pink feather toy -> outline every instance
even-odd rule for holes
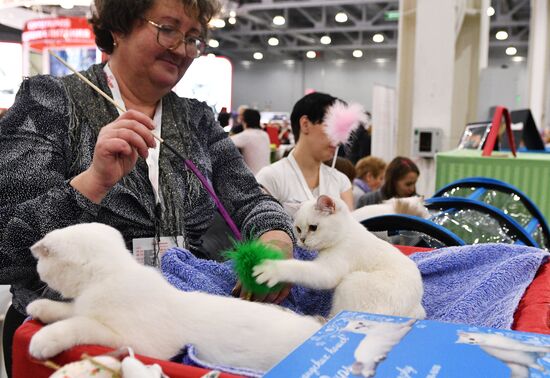
[[[326,126],[325,131],[333,145],[338,146],[334,156],[332,166],[334,168],[338,151],[339,145],[347,142],[352,132],[362,123],[367,123],[367,118],[364,109],[360,104],[354,103],[348,105],[338,100],[328,108],[324,118],[324,122]]]

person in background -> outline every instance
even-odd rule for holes
[[[260,123],[261,115],[257,110],[251,109],[246,109],[243,113],[242,119],[243,129],[244,129],[241,133],[231,136],[231,138],[242,154],[245,162],[254,174],[258,173],[260,169],[270,164],[270,156],[271,150],[269,137],[266,132],[262,129]]]
[[[370,112],[366,112],[367,118],[367,123],[359,125],[359,127],[354,131],[350,137],[349,146],[346,153],[347,157],[355,164],[362,158],[371,155],[371,135],[372,129],[371,120],[371,116]]]
[[[302,97],[294,106],[291,115],[291,126],[296,143],[295,147],[288,156],[262,169],[256,176],[259,183],[282,204],[287,212],[293,216],[303,201],[314,199],[323,194],[341,198],[347,204],[349,208],[353,210],[353,200],[351,183],[347,176],[335,169],[322,163],[331,160],[336,152],[336,146],[332,145],[325,130],[324,119],[327,109],[338,99],[328,94],[315,92]]]
[[[228,111],[227,113],[227,108],[223,106],[219,114],[218,115],[217,119],[220,125],[220,126],[225,127],[229,125],[229,122],[231,115]]]
[[[238,134],[244,130],[242,123],[242,118],[244,111],[249,107],[246,105],[240,105],[237,110],[237,114],[234,122],[232,127],[230,131],[230,135]]]
[[[58,294],[41,282],[29,247],[52,230],[79,223],[98,222],[112,226],[122,233],[128,248],[132,251],[135,239],[146,239],[152,248],[159,248],[158,240],[162,237],[200,256],[200,239],[211,223],[217,207],[196,176],[186,169],[183,160],[153,138],[153,131],[174,149],[193,162],[214,188],[242,234],[272,245],[291,257],[294,238],[292,220],[277,201],[263,192],[229,137],[218,124],[213,113],[206,103],[194,99],[180,98],[172,90],[194,60],[204,52],[209,20],[221,9],[218,0],[95,0],[91,19],[97,44],[109,57],[108,63],[93,65],[82,74],[126,108],[121,112],[75,75],[58,78],[48,75],[38,75],[23,81],[12,107],[0,121],[0,256],[0,284],[10,284],[14,300],[4,319],[3,343],[7,370],[11,372],[11,349],[13,334],[26,317],[26,305],[38,298],[60,299]],[[279,303],[288,295],[289,286],[276,293],[251,298]],[[238,288],[241,298],[249,295]]]
[[[356,177],[353,181],[353,194],[355,207],[358,207],[358,202],[360,197],[365,194],[379,189],[383,183],[386,167],[386,163],[382,159],[372,156],[368,156],[360,159],[355,166]]]
[[[379,190],[364,194],[358,201],[357,208],[368,205],[378,204],[388,199],[396,197],[410,197],[416,195],[416,183],[420,173],[418,168],[414,162],[410,159],[405,157],[396,157],[387,166],[385,174],[384,182]]]

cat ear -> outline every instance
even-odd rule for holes
[[[331,197],[324,195],[322,195],[318,197],[315,209],[323,213],[330,214],[334,214],[336,210],[336,204],[332,199]]]
[[[32,246],[30,248],[33,255],[36,259],[42,258],[43,257],[47,257],[50,253],[49,249],[41,242],[43,241],[39,241]]]

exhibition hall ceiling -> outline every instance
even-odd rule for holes
[[[310,57],[332,59],[358,57],[395,58],[397,47],[399,1],[353,0],[242,0],[238,1],[226,0],[222,19],[215,21],[224,25],[213,26],[207,51],[239,60],[254,60],[254,53],[261,53],[262,59],[304,59],[308,52]],[[529,37],[530,0],[492,0],[490,12],[490,35],[489,42],[491,58],[506,58],[506,49],[512,47],[516,49],[516,56],[526,57]],[[47,1],[30,1],[0,0],[0,23],[12,28],[21,29],[25,19],[54,15],[61,16],[89,16],[89,7],[80,5],[84,0],[74,0],[76,5],[71,8],[70,0],[58,0],[57,5],[46,5]],[[472,13],[469,9],[457,5],[458,19],[463,19]],[[8,3],[35,4],[30,6],[7,7]],[[499,40],[496,36],[498,32],[505,32],[508,38]],[[468,2],[456,1],[456,5]],[[505,34],[500,33],[499,39]]]

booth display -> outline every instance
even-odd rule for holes
[[[52,50],[67,61],[78,70],[84,69],[95,63],[102,62],[102,54],[96,46],[95,39],[92,29],[85,18],[75,17],[64,17],[60,18],[48,18],[31,20],[26,23],[22,33],[23,49],[23,74],[28,77],[37,74],[51,74],[55,76],[63,76],[71,72],[48,54],[48,50]]]
[[[516,187],[528,196],[546,219],[550,219],[550,155],[543,153],[518,153],[516,158],[512,158],[509,153],[495,152],[490,156],[482,156],[482,152],[478,150],[454,150],[436,154],[436,190],[437,190],[454,181],[466,177],[474,177],[479,176],[501,180]]]

